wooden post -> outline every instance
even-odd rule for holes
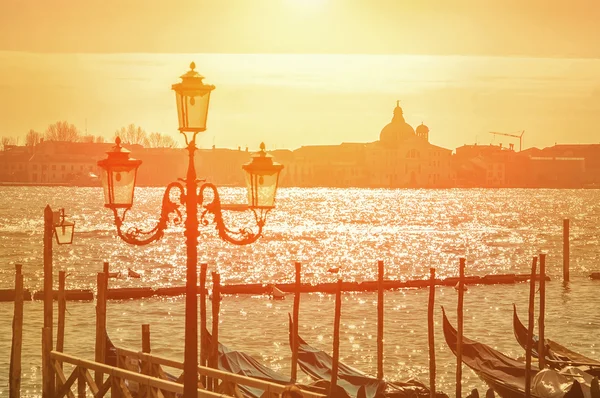
[[[54,387],[53,389],[54,375],[53,368],[51,365],[50,353],[52,350],[52,332],[50,328],[44,327],[42,330],[42,398],[54,398]]]
[[[199,276],[200,284],[200,334],[201,341],[200,346],[200,359],[199,363],[202,367],[207,365],[207,355],[206,330],[207,332],[206,323],[207,312],[206,303],[206,284],[207,264],[202,262],[200,269],[200,278]],[[202,374],[200,380],[202,385],[206,387],[206,376]]]
[[[298,352],[299,342],[298,338],[299,324],[299,311],[300,303],[301,281],[301,262],[295,262],[295,290],[293,308],[292,337],[291,335],[292,347],[292,353],[291,376],[291,383],[295,383],[297,379]]]
[[[545,365],[545,356],[546,352],[545,347],[544,331],[545,315],[545,279],[546,275],[545,270],[545,264],[546,254],[542,253],[539,254],[540,262],[540,292],[539,325],[538,324],[539,332],[538,352],[539,356],[539,369],[544,369]]]
[[[78,390],[77,397],[80,398],[85,398],[86,396],[86,381],[85,377],[86,373],[85,374],[86,370],[84,367],[78,367],[73,371],[78,371],[79,373],[77,383],[77,392]]]
[[[23,283],[22,264],[16,264],[15,283],[15,291],[14,312],[12,328],[12,340],[9,370],[10,374],[9,385],[9,396],[12,398],[20,398],[21,372],[22,335],[23,327]]]
[[[210,366],[215,369],[218,369],[218,329],[220,305],[220,274],[214,272],[212,273],[213,283],[212,306],[212,338]],[[212,379],[212,391],[216,391],[218,386],[218,379]]]
[[[332,363],[332,370],[330,386],[329,397],[335,396],[335,390],[336,392],[338,374],[339,360],[340,324],[341,312],[341,302],[342,280],[338,279],[336,294],[335,305],[334,325]]]
[[[104,273],[98,273],[97,278],[97,287],[98,291],[96,301],[96,332],[95,355],[95,362],[105,363],[106,327],[106,284],[105,280],[106,276]],[[95,378],[96,385],[103,385],[103,373],[96,371]]]
[[[48,328],[49,338],[47,344],[49,344],[48,353],[53,350],[53,277],[52,254],[52,246],[54,218],[52,210],[48,204],[44,210],[44,235],[43,239],[44,253],[44,328]],[[45,373],[49,375],[53,374],[52,363],[48,360],[46,364],[47,368]],[[47,381],[47,387],[48,391],[54,391],[54,378]]]
[[[383,287],[384,269],[384,262],[380,260],[378,263],[378,291],[377,312],[378,316],[377,321],[377,377],[379,380],[383,380],[384,373],[383,370],[383,353],[384,319],[384,291]]]
[[[456,357],[457,355],[456,376],[456,398],[461,398],[462,392],[462,349],[463,327],[463,312],[464,290],[465,266],[465,258],[459,258],[459,271],[458,294],[457,317],[458,328],[457,343],[457,350]]]
[[[435,294],[435,268],[430,268],[430,286],[428,306],[428,332],[429,354],[430,392],[430,397],[435,398],[436,392],[435,394],[436,388],[435,389],[436,376],[435,349],[434,330],[434,316]]]
[[[64,352],[64,344],[65,322],[66,303],[65,288],[65,282],[66,276],[65,271],[59,271],[59,280],[58,303],[58,315],[57,334],[56,351],[60,352]]]
[[[569,282],[570,276],[569,277],[570,257],[570,240],[569,242],[570,235],[570,219],[564,219],[563,222],[563,279],[564,283]]]
[[[148,324],[142,324],[142,352],[145,353],[150,353],[151,351],[150,338],[150,325]]]
[[[150,340],[150,324],[142,324],[142,353],[151,353]],[[152,377],[152,363],[144,360],[142,360],[141,365],[141,373]],[[152,396],[151,392],[152,387],[148,386],[144,386],[140,385],[139,397],[143,397]]]
[[[109,266],[109,262],[103,262],[103,272],[105,275],[105,281],[106,289],[108,289],[109,279],[110,279]]]
[[[525,398],[530,398],[531,394],[531,369],[532,347],[533,340],[534,318],[535,287],[535,283],[537,262],[537,257],[534,257],[532,261],[529,298],[528,309],[528,328],[526,350],[526,364],[525,387]]]

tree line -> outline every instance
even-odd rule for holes
[[[44,133],[38,132],[32,129],[25,135],[25,146],[33,147],[40,143],[42,139],[46,141],[61,141],[76,142],[99,143],[105,142],[105,137],[98,135],[93,135],[83,134],[76,126],[65,121],[59,121],[49,125]],[[157,132],[148,133],[140,127],[134,124],[130,124],[115,131],[112,138],[120,137],[123,144],[137,144],[151,148],[175,148],[179,145],[171,136]],[[3,149],[8,145],[18,145],[19,141],[18,137],[5,137],[0,137],[0,143]]]

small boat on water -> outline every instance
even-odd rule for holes
[[[573,351],[554,341],[549,339],[545,339],[546,353],[546,358],[553,367],[561,368],[567,365],[577,365],[587,366],[599,369],[591,369],[585,371],[596,376],[600,376],[600,361],[588,357]],[[527,342],[528,330],[519,319],[515,305],[513,303],[513,328],[515,337],[520,346],[525,350],[527,349]],[[538,345],[539,339],[537,335],[533,335],[532,340],[532,356],[538,359]]]
[[[285,299],[285,297],[286,293],[282,291],[274,285],[271,286],[270,298],[274,300],[281,300]]]
[[[128,277],[135,278],[141,278],[141,273],[138,272],[133,270],[130,268],[128,268]]]
[[[518,360],[513,359],[486,345],[467,338],[463,336],[462,341],[462,362],[470,368],[495,392],[503,398],[524,398],[527,373],[526,364]],[[598,381],[591,375],[586,373],[575,367],[567,367],[559,372],[552,369],[539,370],[532,365],[530,372],[530,398],[562,397],[567,398],[597,398],[594,385]],[[443,331],[446,342],[452,352],[456,355],[458,338],[456,329],[451,325],[443,309]]]
[[[462,362],[470,368],[493,390],[499,395],[504,398],[525,398],[526,367],[524,363],[509,357],[494,349],[486,345],[467,338],[463,336],[462,341]],[[451,351],[456,355],[457,349],[458,338],[456,329],[451,325],[443,309],[443,331],[446,342]],[[531,379],[539,372],[532,365],[531,374]],[[530,397],[534,398],[536,397],[533,393]]]
[[[390,397],[404,398],[402,397],[423,398],[430,397],[430,391],[425,385],[415,380],[410,380],[406,382],[390,382],[372,377],[339,361],[338,366],[337,392],[333,395],[339,397],[362,398]],[[322,387],[329,389],[332,372],[333,358],[328,354],[311,346],[299,336],[298,363],[301,370],[307,374]],[[446,394],[436,391],[436,398],[449,398]],[[290,334],[290,348],[292,345],[291,340],[292,320],[289,316]]]

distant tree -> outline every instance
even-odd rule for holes
[[[118,136],[124,144],[138,144],[144,146],[148,146],[148,137],[146,131],[140,127],[133,124],[131,124],[126,127],[123,127],[114,133],[115,138]]]
[[[170,135],[158,133],[159,132],[152,132],[148,137],[148,146],[152,148],[177,148],[177,143]]]
[[[105,140],[104,136],[101,136],[99,135],[95,137],[95,142],[98,143],[104,143],[105,141]]]
[[[30,129],[25,138],[26,144],[26,146],[33,147],[40,143],[42,136],[42,134],[33,130],[34,129]]]
[[[46,131],[45,135],[45,139],[51,141],[65,141],[76,142],[79,140],[80,134],[79,130],[72,124],[69,124],[65,121],[59,121],[55,123],[50,125],[49,125]]]
[[[3,150],[5,150],[7,145],[17,145],[18,142],[16,138],[14,137],[12,137],[4,136],[0,138],[0,143]]]
[[[96,138],[92,135],[85,135],[80,137],[80,141],[86,143],[94,143],[95,139]]]

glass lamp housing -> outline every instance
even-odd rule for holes
[[[249,207],[253,209],[271,209],[274,207],[279,178],[283,165],[272,161],[272,156],[266,153],[264,143],[261,143],[260,151],[252,156],[252,161],[241,166],[246,173],[247,195]]]
[[[137,171],[143,161],[135,159],[129,159],[130,151],[120,146],[121,141],[118,136],[116,140],[116,145],[112,150],[107,152],[108,158],[98,161],[98,165],[102,170],[101,180],[104,189],[105,207],[113,209],[123,208],[128,209],[133,205],[135,184]]]
[[[182,82],[172,85],[172,89],[175,91],[179,125],[179,129],[181,133],[192,132],[201,132],[206,130],[207,118],[211,91],[215,89],[215,85],[208,85],[203,83],[204,77],[194,70],[196,66],[193,61],[190,65],[190,71],[181,76]]]
[[[72,244],[73,240],[75,222],[67,222],[63,221],[62,223],[54,226],[56,242],[60,245],[65,244]]]

